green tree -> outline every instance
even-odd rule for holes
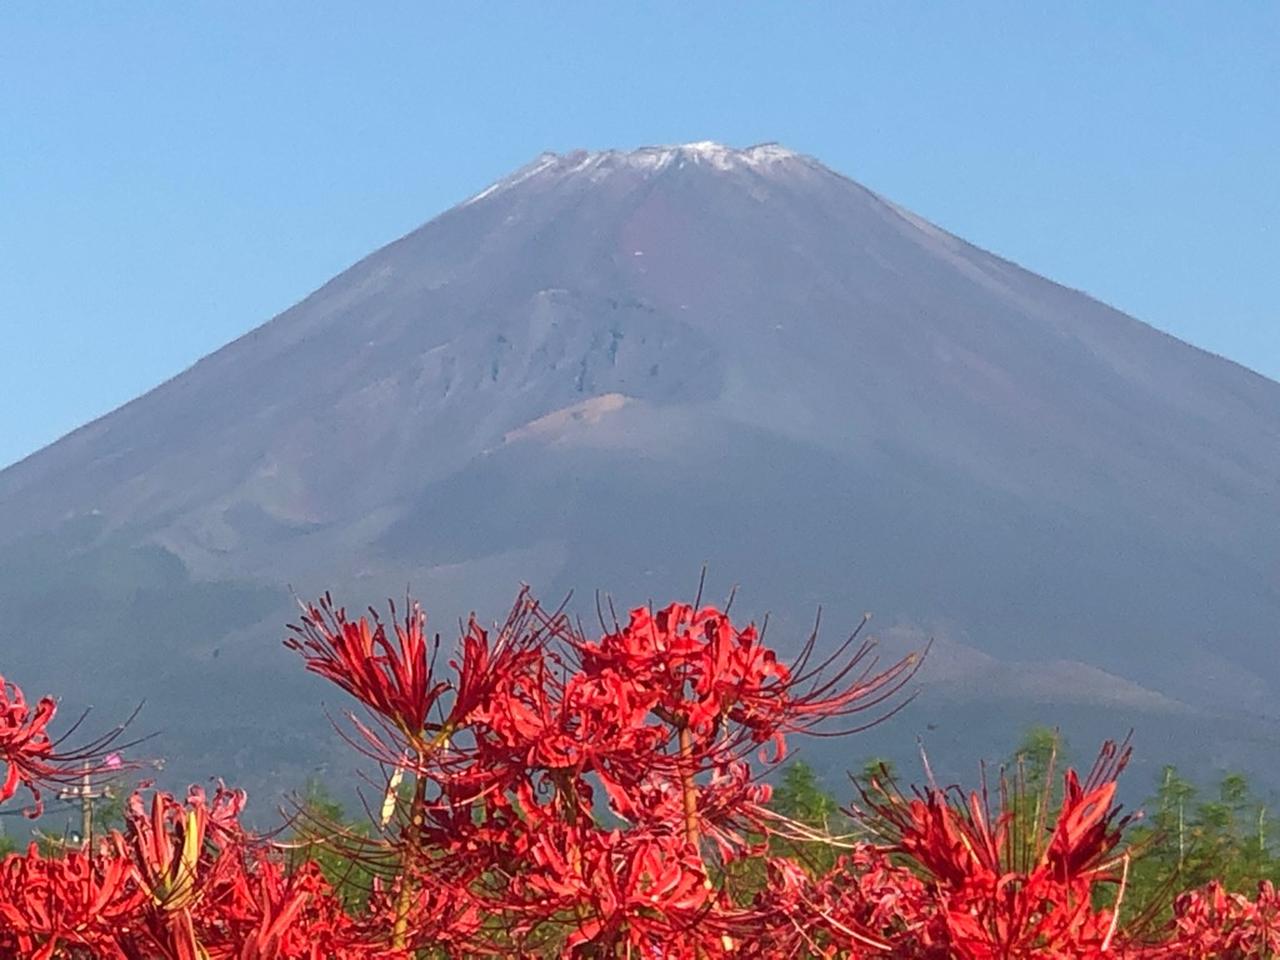
[[[833,866],[841,851],[830,839],[848,834],[850,824],[841,812],[839,804],[831,794],[824,790],[814,770],[805,762],[797,760],[787,766],[769,804],[772,810],[799,826],[791,831],[798,839],[774,838],[771,851],[776,855],[789,857],[805,865],[817,874],[827,871]]]
[[[1173,765],[1165,765],[1158,777],[1156,794],[1144,804],[1144,819],[1129,832],[1134,855],[1129,874],[1127,897],[1132,915],[1146,914],[1150,923],[1164,923],[1171,915],[1171,902],[1177,891],[1186,887],[1186,868],[1192,845],[1198,791],[1194,785],[1182,777]]]
[[[774,792],[770,806],[777,812],[801,823],[826,829],[829,823],[841,813],[836,799],[823,789],[815,772],[806,762],[798,760],[792,763],[784,770],[781,783]]]
[[[1131,831],[1135,855],[1130,872],[1130,895],[1136,910],[1157,923],[1168,919],[1173,898],[1180,891],[1218,879],[1228,890],[1251,893],[1259,881],[1280,879],[1280,862],[1276,860],[1268,809],[1253,793],[1246,778],[1236,772],[1222,777],[1213,796],[1205,800],[1198,789],[1171,766],[1165,766],[1158,779],[1156,794],[1144,805],[1145,820]]]

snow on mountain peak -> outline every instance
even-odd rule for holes
[[[595,181],[621,169],[649,173],[693,165],[708,167],[722,172],[741,171],[763,173],[784,164],[812,165],[816,162],[777,143],[764,143],[738,149],[713,141],[697,141],[683,144],[645,146],[630,150],[574,151],[562,154],[545,151],[532,162],[465,201],[465,206],[518,185],[541,175],[588,175]]]
[[[803,159],[800,155],[776,143],[760,144],[741,149],[734,148],[712,141],[699,141],[686,144],[642,147],[631,151],[608,151],[587,155],[600,161],[609,160],[634,167],[662,169],[673,164],[699,163],[723,170],[745,167],[758,168],[785,161]]]

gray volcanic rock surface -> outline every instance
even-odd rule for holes
[[[550,600],[573,588],[585,616],[602,588],[622,606],[689,595],[705,562],[717,591],[740,583],[740,614],[772,612],[771,637],[783,649],[799,642],[819,604],[831,637],[869,608],[892,649],[936,638],[918,704],[831,760],[913,746],[926,717],[962,772],[1025,719],[1062,720],[1084,754],[1093,736],[1134,727],[1147,759],[1261,766],[1276,745],[1280,606],[1280,385],[963,242],[805,156],[771,144],[742,150],[696,145],[545,156],[345,271],[302,302],[145,395],[0,473],[0,669],[32,691],[59,690],[68,711],[91,703],[101,724],[147,697],[141,728],[165,731],[157,746],[184,776],[219,774],[254,786],[291,787],[331,756],[320,698],[337,710],[343,701],[306,676],[279,643],[292,599],[328,590],[355,608],[412,590],[445,627],[472,608],[497,618],[522,579]]]

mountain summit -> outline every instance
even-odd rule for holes
[[[5,668],[30,688],[45,686],[112,712],[149,695],[148,721],[169,731],[200,772],[285,777],[318,759],[305,680],[278,646],[292,588],[307,596],[328,588],[354,606],[411,591],[450,615],[497,609],[523,578],[545,596],[605,588],[623,605],[690,593],[702,565],[741,584],[744,608],[776,611],[773,629],[802,635],[817,604],[836,628],[872,608],[891,640],[939,639],[922,708],[973,719],[1054,713],[1173,728],[1241,730],[1241,713],[1264,714],[1280,692],[1280,669],[1271,649],[1280,617],[1280,385],[968,244],[807,157],[771,143],[738,150],[706,142],[626,151],[548,153],[358,263],[282,314],[131,403],[0,473],[0,617],[6,625]],[[216,734],[196,744],[183,737],[209,724]]]
[[[532,163],[492,185],[463,204],[468,204],[518,184],[533,176],[549,171],[559,175],[584,173],[596,179],[618,170],[660,171],[669,167],[681,168],[687,165],[700,165],[723,171],[777,172],[783,165],[790,167],[821,167],[816,161],[774,143],[760,144],[743,149],[735,149],[710,141],[701,141],[687,144],[645,147],[630,151],[575,151],[565,155],[549,152],[542,154]]]

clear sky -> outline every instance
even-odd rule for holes
[[[1280,4],[1271,2],[1003,4],[985,3],[326,3],[9,3],[0,8],[0,465],[9,463],[146,390],[293,303],[346,266],[547,149],[622,147],[710,139],[740,146],[772,139],[809,154],[960,235],[1197,344],[1280,379]]]

